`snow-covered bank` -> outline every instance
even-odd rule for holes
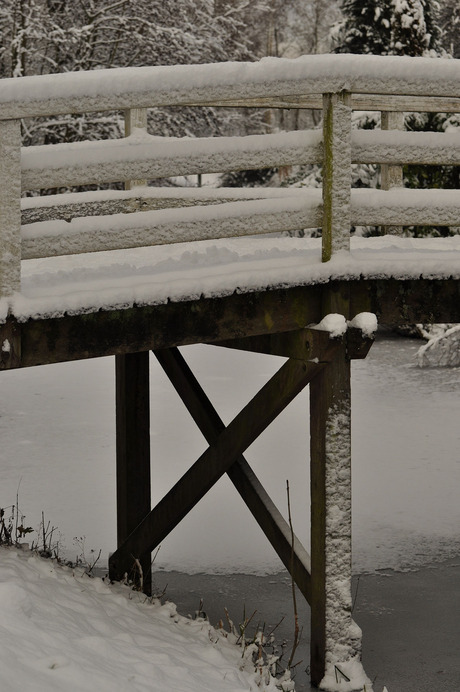
[[[276,691],[274,678],[260,685],[261,680],[249,657],[242,658],[241,648],[235,647],[234,640],[218,633],[204,620],[190,620],[178,615],[173,604],[152,602],[122,586],[109,586],[98,578],[89,578],[80,571],[55,565],[28,552],[2,547],[0,551],[0,638],[0,689],[5,692],[51,692],[96,690],[100,692],[164,692],[169,689],[178,692],[225,692]]]

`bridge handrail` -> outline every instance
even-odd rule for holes
[[[255,169],[305,164],[322,163],[323,157],[322,133],[317,129],[241,137],[179,138],[159,137],[146,134],[135,135],[122,139],[99,141],[86,141],[69,144],[44,145],[22,148],[21,161],[23,190],[108,183],[139,178],[152,179],[204,173],[220,173],[240,169]],[[351,132],[351,162],[396,165],[422,164],[427,165],[460,165],[460,138],[457,132],[438,133],[363,130]]]
[[[381,110],[410,110],[404,103],[404,98],[410,103],[412,97],[427,99],[445,97],[447,101],[460,98],[460,61],[443,59],[355,55],[304,55],[296,59],[266,58],[254,63],[221,63],[215,64],[121,68],[4,79],[0,93],[0,120],[49,115],[172,105],[270,105],[266,100],[288,98],[299,99],[296,107],[304,107],[302,99],[309,96],[321,108],[321,94],[345,91],[358,95],[359,107],[364,108],[372,107],[372,96],[405,97],[384,107],[387,98],[381,104]]]
[[[460,142],[457,133],[414,133],[390,131],[352,131],[352,108],[377,102],[385,93],[393,106],[406,110],[405,104],[448,103],[450,109],[460,111],[460,60],[321,55],[294,60],[268,59],[252,63],[121,69],[3,80],[0,100],[0,298],[20,289],[20,261],[25,259],[202,239],[237,236],[322,226],[322,259],[327,262],[335,251],[348,250],[351,224],[389,225],[436,224],[460,226],[459,191],[397,191],[351,191],[351,163],[377,163],[398,174],[402,165],[418,163],[460,165]],[[135,112],[143,124],[146,106],[195,104],[236,105],[294,100],[303,107],[318,98],[317,91],[322,90],[323,130],[224,138],[158,138],[138,128],[124,139],[20,148],[20,117],[125,108],[128,119]],[[186,174],[228,171],[304,163],[323,163],[322,199],[318,190],[284,191],[272,199],[246,199],[243,204],[225,193],[204,208],[197,192],[193,208],[155,210],[155,204],[139,205],[139,192],[131,189],[131,196],[107,194],[103,201],[88,201],[93,210],[87,219],[82,212],[72,216],[71,207],[81,204],[72,198],[68,206],[58,204],[66,221],[52,220],[45,212],[21,227],[21,190],[124,181],[138,181]],[[169,206],[184,206],[180,191]]]

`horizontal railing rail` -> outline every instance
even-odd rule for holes
[[[2,80],[0,99],[0,298],[20,289],[20,260],[208,239],[322,228],[322,259],[327,262],[335,251],[348,250],[351,225],[376,225],[396,229],[409,225],[433,225],[460,227],[460,190],[401,190],[403,165],[460,165],[460,137],[457,132],[433,133],[401,131],[403,111],[460,112],[460,60],[324,55],[289,60],[267,59],[254,63],[118,69]],[[216,106],[323,108],[323,129],[239,137],[175,138],[151,136],[146,132],[146,107],[206,104]],[[323,173],[322,189],[203,190],[165,190],[140,186],[152,180],[179,176],[320,163]],[[125,109],[127,138],[21,147],[20,136],[21,119],[26,117]],[[382,165],[382,190],[351,190],[351,165],[364,163]],[[21,200],[21,192],[126,182],[129,190],[56,194]],[[382,130],[353,130],[352,110],[377,109],[382,113]]]
[[[277,199],[244,200],[233,202],[221,200],[221,204],[185,207],[99,216],[77,217],[70,222],[58,219],[31,223],[23,226],[22,239],[22,259],[28,259],[130,248],[291,231],[321,227],[324,213],[320,190],[308,190],[302,195],[287,195]],[[350,216],[353,224],[361,226],[437,225],[460,226],[460,204],[458,191],[449,190],[403,190],[394,189],[389,191],[352,190]]]
[[[70,145],[62,144],[32,147],[23,150],[22,163],[22,190],[68,186],[78,186],[94,183],[108,183],[139,178],[153,179],[204,173],[217,173],[247,169],[256,169],[307,163],[320,163],[322,159],[322,149],[321,132],[314,131],[240,137],[186,138],[182,139],[136,134],[123,139],[81,142]]]
[[[221,173],[233,171],[308,164],[323,164],[322,132],[316,131],[296,131],[281,134],[187,139],[146,136],[132,136],[125,139],[81,142],[70,145],[62,144],[23,148],[22,153],[22,190],[103,184],[143,177],[151,180],[161,178],[204,173]],[[365,130],[353,132],[351,138],[351,163],[368,163],[398,165],[460,165],[460,137],[458,133],[438,133]]]
[[[209,65],[189,65],[127,68],[70,73],[2,80],[2,89],[0,95],[0,119],[5,119],[171,105],[253,105],[267,106],[266,98],[275,105],[277,99],[301,99],[310,107],[308,99],[314,96],[319,108],[322,94],[346,91],[363,97],[360,107],[367,109],[372,100],[366,100],[366,96],[401,97],[399,109],[392,103],[380,109],[407,110],[403,100],[410,101],[410,97],[460,99],[460,61],[443,59],[349,55],[310,55],[292,60],[269,58],[253,63],[225,63]]]

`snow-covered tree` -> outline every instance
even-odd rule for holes
[[[0,8],[0,76],[15,76],[91,69],[116,66],[178,64],[247,59],[251,58],[250,39],[246,38],[242,29],[248,3],[243,1],[232,3],[231,11],[216,12],[212,0],[170,0],[166,3],[161,0],[77,0],[71,3],[60,0],[2,0]],[[253,2],[253,11],[257,17],[262,1]]]
[[[441,54],[441,32],[437,22],[439,4],[434,0],[342,0],[342,20],[334,27],[332,32],[335,45],[335,52],[382,55],[406,55],[415,56]]]
[[[439,22],[442,33],[442,43],[445,50],[455,58],[460,58],[460,0],[443,0],[440,9],[439,18]]]
[[[336,45],[335,52],[340,53],[350,53],[384,55],[388,54],[391,41],[391,4],[386,0],[344,0],[342,7],[343,20],[335,27],[333,34],[334,41]]]
[[[440,40],[440,30],[436,22],[436,15],[439,8],[438,3],[431,0],[391,0],[391,36],[390,53],[396,55],[422,56],[428,54],[439,55],[441,49]]]

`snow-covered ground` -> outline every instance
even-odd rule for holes
[[[0,548],[0,638],[0,689],[4,692],[85,692],[92,689],[101,692],[163,692],[170,690],[185,692],[243,692],[258,691],[275,692],[275,682],[264,670],[263,679],[253,666],[251,654],[254,647],[247,647],[243,657],[242,648],[235,645],[236,637],[218,633],[203,619],[190,620],[178,615],[173,604],[147,600],[140,594],[118,585],[110,587],[99,578],[89,578],[80,571],[56,566],[52,562],[15,549]]]
[[[371,571],[382,568],[406,569],[450,556],[459,551],[460,506],[456,495],[460,479],[459,457],[460,369],[418,369],[414,358],[420,342],[404,339],[378,339],[366,360],[353,362],[353,461],[354,571]],[[102,550],[101,565],[115,546],[115,485],[114,362],[110,358],[1,373],[0,380],[0,508],[15,503],[17,490],[26,525],[38,528],[42,514],[61,532],[62,555],[74,558],[81,554],[82,540],[74,544],[74,537],[83,538],[86,557],[91,559],[91,549]],[[282,566],[230,482],[224,477],[164,542],[156,559],[156,566],[190,572],[275,572]],[[309,542],[308,417],[308,390],[301,394],[248,451],[246,456],[282,512],[286,514],[286,478],[290,482],[294,528],[307,547]],[[152,355],[151,389],[152,475],[152,498],[156,503],[205,448],[206,444]],[[182,350],[224,420],[228,422],[279,366],[282,359],[203,346],[192,346]]]

